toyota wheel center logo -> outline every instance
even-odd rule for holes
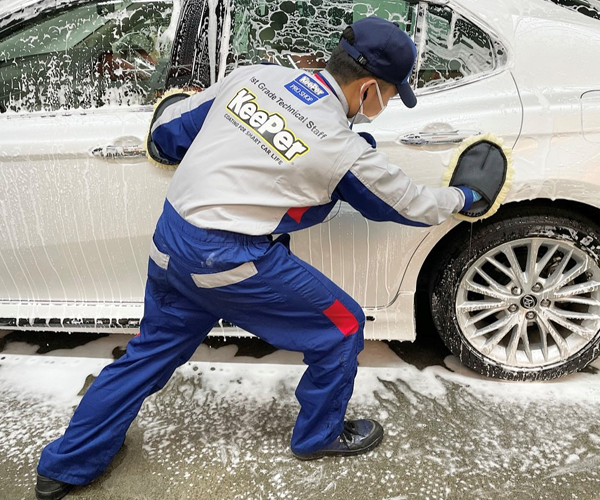
[[[526,309],[530,309],[534,308],[537,304],[537,301],[535,297],[531,295],[527,295],[523,297],[521,301],[521,305]]]

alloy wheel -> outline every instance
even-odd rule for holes
[[[536,237],[516,240],[497,246],[484,254],[469,267],[460,282],[455,305],[458,323],[468,343],[480,353],[498,363],[521,368],[539,368],[560,363],[574,356],[596,338],[600,330],[600,267],[582,250],[571,243],[550,238]]]

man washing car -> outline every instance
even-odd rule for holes
[[[125,355],[102,370],[81,401],[64,435],[44,448],[38,467],[38,499],[60,499],[75,485],[85,485],[103,473],[124,442],[127,430],[146,397],[163,388],[176,368],[186,362],[221,317],[282,349],[302,351],[308,367],[295,391],[301,407],[291,439],[291,451],[300,460],[356,455],[373,450],[383,439],[382,426],[370,419],[345,420],[346,407],[353,391],[358,354],[363,348],[364,315],[358,303],[328,278],[290,252],[288,233],[323,222],[337,201],[344,200],[369,219],[421,226],[439,224],[456,212],[467,210],[479,195],[467,187],[431,188],[414,184],[399,167],[388,163],[387,155],[377,151],[372,137],[355,134],[347,124],[372,121],[397,93],[409,108],[417,104],[409,82],[417,51],[411,39],[394,24],[374,16],[358,21],[346,29],[325,70],[315,75],[273,65],[244,66],[201,93],[167,96],[155,110],[147,149],[155,162],[177,166],[151,246],[141,335],[130,340]]]

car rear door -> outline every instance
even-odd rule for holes
[[[51,323],[55,328],[62,323],[73,326],[84,321],[91,327],[108,325],[109,319],[126,324],[128,318],[141,318],[149,241],[160,211],[171,174],[150,165],[145,159],[143,147],[155,92],[163,88],[179,9],[171,0],[124,2],[78,2],[58,10],[46,10],[0,34],[1,69],[0,97],[5,112],[0,115],[0,208],[0,226],[3,236],[0,245],[0,319],[27,327]]]

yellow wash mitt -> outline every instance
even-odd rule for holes
[[[466,138],[455,151],[449,166],[444,175],[443,180],[443,186],[466,186],[476,191],[482,195],[482,199],[474,203],[470,209],[455,214],[456,218],[472,222],[489,217],[495,213],[506,198],[510,189],[514,175],[514,171],[511,150],[503,146],[503,140],[491,134],[487,134]]]
[[[146,152],[146,156],[149,162],[157,167],[169,170],[175,170],[178,164],[161,157],[159,152],[152,140],[150,132],[154,123],[162,114],[167,107],[175,102],[189,97],[198,92],[193,90],[185,90],[177,88],[172,88],[165,92],[153,105],[153,115],[145,138]]]

